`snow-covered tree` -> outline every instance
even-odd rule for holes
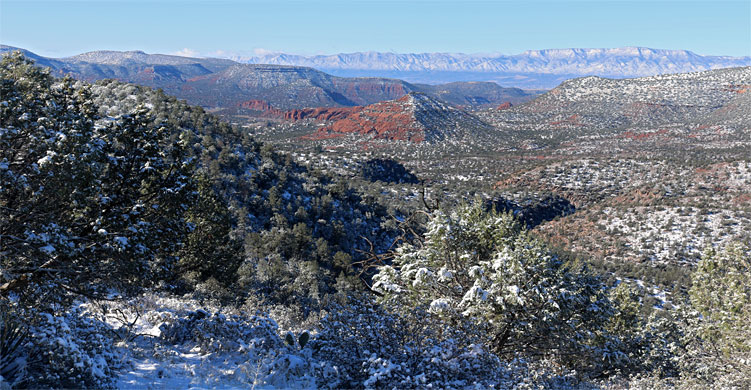
[[[586,366],[595,369],[620,364],[625,358],[616,339],[608,336],[605,325],[614,312],[604,287],[599,280],[568,264],[527,232],[511,214],[487,211],[481,202],[463,206],[448,214],[437,210],[431,217],[420,245],[406,244],[398,248],[392,265],[381,267],[375,278],[374,288],[384,294],[386,300],[403,299],[408,307],[427,306],[429,311],[454,324],[467,321],[486,326],[485,340],[496,353],[507,356],[532,356],[553,358],[565,364]]]

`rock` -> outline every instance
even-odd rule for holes
[[[285,116],[285,112],[282,111],[272,106],[267,102],[263,100],[255,99],[242,102],[237,106],[245,109],[253,111],[260,111],[262,117],[267,117],[280,118]]]
[[[468,113],[422,93],[412,92],[396,100],[377,103],[363,107],[354,108],[349,114],[327,126],[321,128],[307,138],[316,139],[324,139],[347,134],[361,134],[369,138],[396,141],[407,141],[417,143],[426,141],[432,142],[449,138],[460,135],[472,134],[476,129],[487,129],[491,127]]]
[[[317,108],[313,108],[295,109],[284,112],[283,119],[295,121],[306,119],[313,119],[323,121],[336,121],[341,120],[357,112],[363,108],[360,107],[321,107]]]

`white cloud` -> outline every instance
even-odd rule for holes
[[[171,54],[179,56],[188,57],[200,57],[200,53],[199,52],[189,48],[183,48],[182,50],[175,52],[171,53]]]

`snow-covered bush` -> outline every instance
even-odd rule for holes
[[[635,288],[623,281],[609,291],[611,301],[615,309],[615,313],[609,320],[607,326],[608,332],[619,338],[623,352],[628,355],[628,363],[620,368],[622,372],[646,372],[658,377],[668,377],[676,375],[678,369],[675,359],[675,353],[682,344],[680,340],[681,332],[675,320],[669,317],[674,313],[662,311],[656,311],[648,316],[643,315],[645,300],[640,298]]]
[[[330,314],[321,321],[319,332],[311,342],[318,386],[325,388],[422,388],[428,386],[443,388],[491,387],[513,376],[501,361],[485,347],[471,329],[454,329],[438,322],[433,315],[423,310],[416,310],[409,316],[395,314],[376,304],[370,296],[352,296],[347,305],[330,307]]]
[[[41,312],[29,312],[26,316],[34,316],[29,327],[30,335],[25,348],[29,357],[27,386],[34,388],[109,388],[114,387],[113,369],[118,368],[118,361],[112,347],[112,341],[109,335],[111,329],[105,324],[91,317],[87,311],[80,307],[75,307],[67,313],[59,315]]]
[[[487,212],[480,201],[472,205],[462,205],[449,215],[437,210],[432,216],[423,239],[418,245],[406,244],[398,248],[392,265],[382,266],[375,278],[374,288],[385,294],[383,302],[399,299],[405,301],[407,310],[424,306],[448,325],[468,321],[488,329],[483,336],[485,345],[501,356],[522,356],[551,358],[564,365],[598,371],[621,364],[629,358],[622,352],[619,340],[609,335],[605,327],[614,310],[607,296],[607,290],[598,279],[565,263],[541,242],[533,237],[508,213]]]
[[[243,317],[236,315],[227,315],[219,313],[210,313],[200,309],[196,311],[184,313],[166,322],[159,327],[162,339],[174,344],[190,342],[202,353],[208,353],[244,350],[250,350],[267,352],[276,349],[281,349],[285,344],[278,334],[278,326],[273,320],[266,317],[258,316]]]
[[[286,341],[280,336],[278,326],[274,320],[260,315],[246,316],[211,313],[201,309],[194,311],[176,314],[160,326],[161,335],[160,339],[170,344],[180,344],[195,352],[208,356],[225,354],[240,353],[244,355],[243,362],[234,368],[235,377],[248,384],[278,388],[314,388],[315,382],[312,372],[311,350],[305,347],[306,336],[299,337],[299,342],[289,334],[285,337],[294,341]]]
[[[27,307],[37,305],[40,300],[69,302],[80,293],[100,293],[114,285],[120,290],[133,289],[150,284],[170,271],[174,253],[180,247],[188,228],[184,215],[194,196],[192,174],[195,161],[188,156],[188,145],[177,137],[178,130],[167,123],[155,124],[153,115],[144,107],[105,123],[99,122],[91,91],[88,87],[69,78],[57,80],[19,54],[5,57],[0,62],[0,104],[0,204],[3,210],[0,226],[3,236],[3,255],[0,259],[0,294],[16,293]]]

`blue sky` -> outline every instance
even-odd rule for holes
[[[727,1],[549,1],[283,1],[184,0],[126,1],[122,0],[78,1],[0,0],[0,43],[26,48],[42,55],[58,57],[94,50],[141,50],[152,53],[176,53],[210,55],[218,53],[250,54],[254,52],[273,51],[303,54],[325,54],[361,51],[491,53],[517,54],[530,49],[581,47],[607,47],[640,46],[667,49],[688,49],[700,54],[751,56],[751,0]]]

